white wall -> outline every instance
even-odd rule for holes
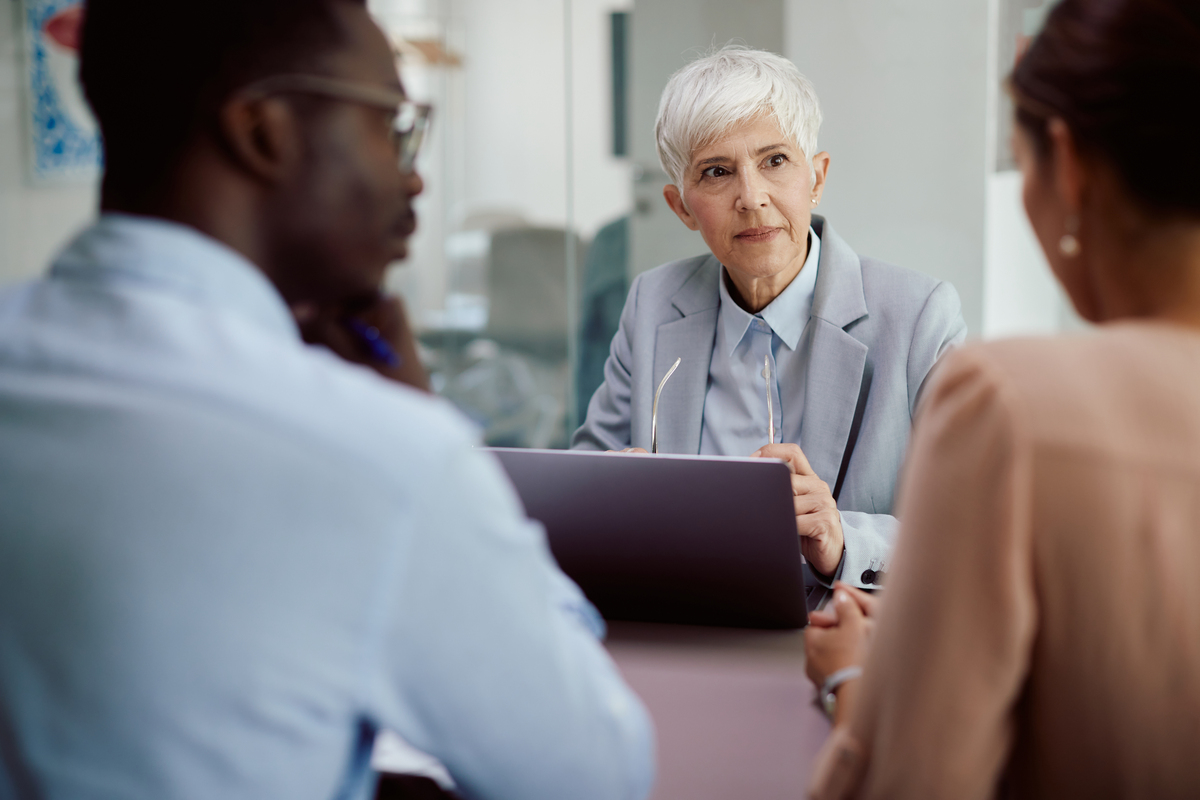
[[[814,83],[826,115],[819,143],[832,157],[829,181],[820,210],[834,227],[859,253],[880,258],[953,282],[961,297],[969,330],[977,337],[981,331],[984,305],[985,191],[988,17],[986,0],[839,0],[786,0],[785,52]]]
[[[576,228],[585,237],[591,237],[599,227],[629,212],[632,206],[632,167],[629,158],[612,156],[611,69],[611,43],[610,14],[615,11],[629,11],[632,0],[572,0],[573,10],[573,120],[574,212]]]
[[[559,225],[566,223],[565,145],[566,139],[566,104],[564,90],[564,29],[562,0],[528,0],[500,3],[490,0],[464,0],[462,7],[465,32],[465,182],[460,214],[490,207],[520,209],[535,222]],[[630,196],[628,163],[610,155],[610,82],[608,13],[624,4],[610,0],[572,0],[573,135],[576,188],[574,198],[576,226],[585,236],[628,209]]]
[[[985,299],[982,334],[985,339],[1013,336],[1042,335],[1085,330],[1090,327],[1078,315],[1052,273],[1025,213],[1021,197],[1022,190],[1020,173],[1012,171],[1004,171],[987,175],[987,242],[985,264]]]
[[[24,85],[23,47],[21,21],[21,4],[15,0],[0,0],[0,285],[27,278],[43,271],[50,259],[74,233],[87,224],[95,215],[97,187],[94,183],[67,187],[32,187],[27,179],[26,156],[27,139],[26,122],[27,106]]]
[[[1006,171],[989,175],[987,179],[987,240],[985,282],[985,300],[982,334],[984,338],[1032,334],[1049,334],[1058,331],[1062,304],[1059,291],[1023,209],[1021,198],[1022,184],[1020,172]]]

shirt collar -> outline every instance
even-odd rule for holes
[[[134,282],[170,291],[204,304],[222,307],[249,319],[271,331],[292,337],[299,336],[295,321],[275,287],[254,264],[230,247],[190,227],[162,219],[105,212],[95,224],[81,233],[55,261],[50,276],[99,281]]]
[[[771,303],[756,315],[751,314],[737,304],[729,294],[724,274],[719,282],[721,303],[719,315],[725,336],[730,348],[730,356],[756,318],[764,320],[771,329],[791,350],[795,350],[811,314],[820,256],[821,241],[814,229],[810,226],[809,236],[810,246],[805,262],[797,276]]]

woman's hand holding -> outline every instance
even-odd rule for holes
[[[750,457],[775,458],[786,462],[790,466],[797,530],[801,538],[801,552],[813,568],[824,575],[834,576],[842,558],[844,541],[840,515],[828,485],[815,474],[800,447],[794,444],[769,444],[758,449]]]
[[[829,675],[847,667],[864,665],[877,613],[879,599],[839,580],[834,585],[835,589],[832,603],[827,609],[810,613],[810,626],[805,630],[806,674],[819,688]]]

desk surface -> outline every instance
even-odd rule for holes
[[[658,740],[658,778],[651,800],[725,800],[752,797],[761,800],[802,797],[814,758],[829,732],[829,723],[813,703],[816,691],[804,674],[803,631],[761,631],[619,622],[609,623],[607,647],[630,685],[640,695],[654,719]]]

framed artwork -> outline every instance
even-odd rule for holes
[[[79,48],[84,11],[83,0],[23,0],[25,40],[26,84],[28,90],[29,150],[29,173],[34,184],[75,183],[92,181],[99,175],[102,159],[102,149],[98,132],[77,78]]]

